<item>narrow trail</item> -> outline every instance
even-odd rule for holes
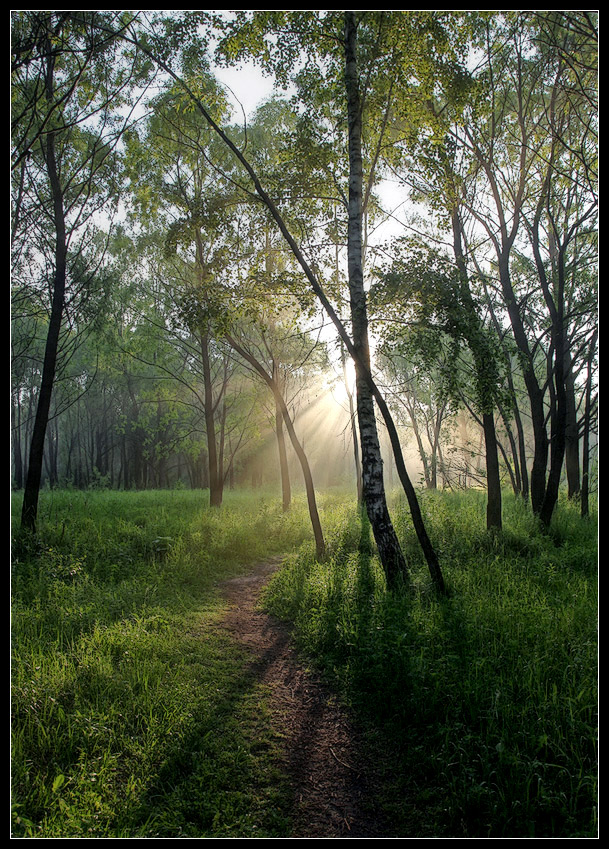
[[[289,777],[294,793],[293,817],[295,822],[292,838],[341,838],[384,837],[384,830],[371,804],[371,790],[375,775],[364,757],[354,728],[345,710],[310,670],[303,667],[292,646],[289,628],[278,619],[257,608],[261,590],[281,563],[281,557],[254,565],[252,573],[223,582],[222,586],[230,607],[220,626],[253,653],[252,670],[258,681],[270,690],[272,722],[283,741],[282,768]]]

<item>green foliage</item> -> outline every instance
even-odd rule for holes
[[[294,622],[299,646],[322,669],[370,726],[375,756],[387,780],[380,801],[396,835],[455,838],[593,837],[596,829],[596,539],[594,523],[581,521],[572,505],[561,504],[549,534],[542,534],[526,506],[506,497],[504,534],[485,532],[483,493],[455,494],[435,492],[422,496],[422,507],[450,589],[449,598],[439,599],[432,594],[405,503],[396,503],[396,525],[409,558],[413,582],[412,592],[387,594],[378,560],[371,556],[365,526],[360,535],[357,512],[337,511],[332,528],[327,517],[329,562],[318,565],[307,554],[295,555],[274,579],[266,597],[270,609]]]
[[[214,626],[224,609],[217,581],[239,573],[253,560],[297,546],[311,535],[303,502],[285,516],[276,500],[228,493],[222,510],[209,510],[205,493],[180,491],[135,493],[58,491],[42,494],[39,536],[18,536],[14,543],[12,636],[13,652],[13,837],[65,838],[220,837],[284,836],[288,830],[285,789],[273,761],[277,745],[266,717],[265,694],[247,671],[247,657]]]
[[[397,241],[392,262],[377,274],[378,278],[371,290],[370,300],[373,311],[386,322],[384,351],[399,353],[428,372],[437,367],[440,371],[441,383],[440,390],[447,398],[458,400],[462,395],[471,396],[479,412],[490,410],[499,401],[507,407],[510,403],[502,373],[503,361],[494,330],[486,326],[482,317],[482,305],[478,303],[468,281],[463,279],[456,265],[444,255],[411,239]]]
[[[275,552],[293,551],[267,591],[266,605],[295,624],[297,645],[320,667],[367,724],[383,783],[379,802],[397,834],[425,837],[594,837],[596,778],[596,537],[594,520],[582,521],[571,503],[560,503],[549,532],[543,534],[525,504],[506,497],[504,531],[500,534],[484,531],[484,493],[426,493],[420,501],[451,591],[447,599],[434,596],[404,500],[394,502],[395,524],[411,566],[412,589],[388,594],[366,522],[341,492],[321,499],[329,560],[315,562],[303,500],[286,516],[275,499],[228,493],[222,510],[208,510],[204,493],[178,491],[161,493],[57,492],[43,494],[39,536],[15,539],[13,572],[13,837],[284,837],[290,835],[284,783],[275,766],[276,738],[269,732],[264,695],[246,672],[247,657],[212,627],[224,610],[216,583],[247,568],[247,563]]]

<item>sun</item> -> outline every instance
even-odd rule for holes
[[[335,373],[329,382],[330,391],[335,401],[342,406],[348,404],[349,396],[354,394],[355,388],[355,369],[353,361],[350,358],[345,361],[344,367],[339,373]]]

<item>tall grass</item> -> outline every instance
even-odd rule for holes
[[[387,594],[382,572],[370,546],[368,528],[355,511],[336,510],[331,533],[330,559],[319,565],[305,551],[294,555],[266,594],[268,607],[295,623],[300,648],[317,661],[369,725],[385,780],[381,803],[397,837],[590,837],[596,834],[596,768],[597,642],[596,525],[580,519],[574,506],[561,502],[549,533],[543,533],[525,505],[506,498],[504,533],[488,533],[484,527],[484,497],[480,494],[427,493],[421,503],[451,591],[443,600],[433,594],[405,503],[395,503],[396,523],[411,565],[411,586],[400,593]]]
[[[15,536],[12,582],[13,837],[235,837],[284,835],[289,828],[284,785],[274,766],[273,752],[276,744],[265,718],[265,694],[247,672],[244,654],[214,626],[224,609],[217,582],[243,570],[251,561],[295,547],[310,536],[303,503],[284,516],[276,499],[231,493],[220,511],[207,508],[205,494],[184,491],[129,493],[102,492],[45,492],[41,504],[38,536]]]
[[[37,537],[17,536],[13,548],[13,837],[290,837],[288,793],[274,756],[277,744],[267,720],[266,694],[249,674],[246,656],[214,625],[225,611],[218,583],[275,552],[292,552],[265,596],[270,609],[294,623],[298,644],[344,694],[368,729],[382,777],[381,805],[396,837],[590,837],[596,834],[596,769],[597,639],[596,524],[580,519],[574,506],[561,502],[549,533],[542,533],[525,505],[506,498],[503,533],[486,533],[481,494],[426,493],[421,504],[451,592],[445,599],[434,595],[405,503],[396,498],[392,513],[412,570],[410,587],[388,594],[367,526],[348,498],[326,495],[320,499],[329,557],[316,563],[304,498],[285,516],[276,498],[231,492],[221,510],[209,510],[204,492],[116,492],[45,492]]]

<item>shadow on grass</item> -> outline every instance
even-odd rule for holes
[[[295,567],[284,587],[297,586],[298,609],[292,610],[300,644],[353,705],[362,721],[375,730],[379,759],[386,763],[385,811],[403,836],[438,837],[523,837],[594,836],[594,681],[585,667],[592,662],[591,591],[583,579],[591,564],[586,542],[573,536],[559,549],[550,538],[524,538],[522,528],[499,536],[458,534],[456,518],[450,517],[455,527],[447,540],[447,571],[453,591],[447,599],[433,595],[414,566],[412,588],[388,593],[372,550],[367,522],[362,520],[359,539],[341,539],[325,569]]]
[[[224,681],[206,682],[214,691],[212,702],[194,710],[187,727],[178,729],[176,744],[166,747],[156,775],[148,781],[145,793],[136,807],[121,818],[130,836],[156,837],[289,837],[289,822],[287,812],[287,791],[284,780],[275,767],[274,754],[277,744],[266,717],[264,705],[265,692],[259,686],[260,667],[270,661],[270,657],[244,669],[238,658]],[[269,656],[278,649],[271,646]]]

